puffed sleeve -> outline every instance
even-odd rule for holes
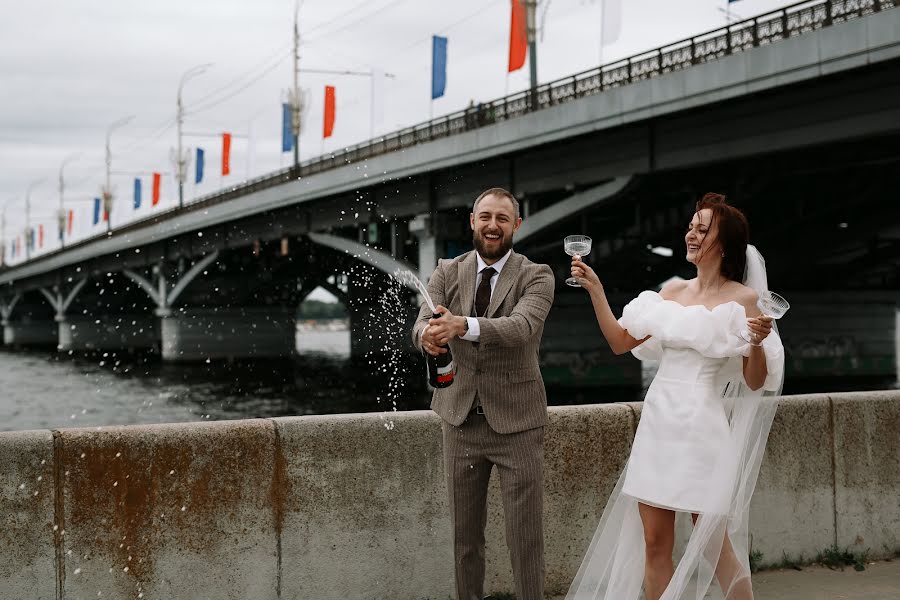
[[[649,316],[650,311],[662,302],[662,298],[658,293],[651,291],[645,291],[632,300],[624,307],[622,317],[617,321],[633,338],[640,339],[650,335],[651,320]],[[662,353],[662,345],[659,339],[652,337],[630,351],[638,360],[660,360]]]

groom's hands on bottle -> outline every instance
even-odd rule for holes
[[[423,350],[434,357],[447,352],[444,346],[453,338],[463,335],[466,330],[466,317],[455,316],[446,308],[439,305],[435,310],[441,315],[438,319],[433,318],[429,320],[428,326],[424,329],[422,337],[422,344]]]
[[[602,290],[602,285],[597,275],[592,268],[584,263],[579,255],[572,256],[571,267],[571,273],[581,286],[591,293],[595,291]]]

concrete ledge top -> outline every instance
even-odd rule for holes
[[[381,427],[391,421],[402,424],[417,421],[431,422],[436,426],[440,424],[440,418],[432,410],[412,410],[414,411],[350,413],[214,421],[105,426],[76,428],[59,428],[51,431],[68,438],[81,438],[93,436],[159,434],[177,435],[195,431],[205,434],[250,428],[263,427],[268,421],[280,426],[295,426],[304,424],[317,425],[325,423],[356,423],[363,426],[377,425]],[[831,400],[836,403],[873,400],[900,402],[900,390],[866,391],[812,394],[783,396],[778,399],[780,407],[793,403],[804,404],[810,401],[822,401]],[[622,408],[627,408],[631,414],[639,414],[644,402],[623,402],[619,403],[587,404],[551,406],[547,409],[551,423],[570,417],[578,417],[586,413],[605,412],[622,416]],[[29,430],[0,432],[0,443],[9,442],[16,438],[46,438],[53,433],[49,430]]]

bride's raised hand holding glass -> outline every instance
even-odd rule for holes
[[[759,317],[748,319],[748,326],[740,332],[740,337],[749,343],[755,345],[760,345],[771,330],[772,326],[772,321],[782,318],[791,306],[782,296],[774,292],[766,291],[760,295],[757,305],[763,314]]]
[[[564,238],[564,249],[567,254],[573,257],[573,261],[589,254],[591,250],[592,240],[589,236],[581,235],[571,235]],[[566,279],[566,283],[570,286],[575,287],[583,287],[576,279],[574,272],[572,277]]]
[[[599,278],[592,268],[582,261],[580,256],[576,255],[572,257],[571,266],[571,277],[567,279],[567,283],[571,280],[575,282],[574,286],[583,287],[589,292],[596,286],[601,286]]]

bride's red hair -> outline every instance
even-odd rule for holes
[[[712,211],[711,229],[713,223],[717,224],[718,231],[716,240],[723,253],[721,268],[722,275],[728,279],[742,282],[746,265],[746,248],[749,241],[749,223],[743,212],[727,203],[726,195],[710,192],[704,195],[697,203],[695,209],[696,213],[708,208]]]

